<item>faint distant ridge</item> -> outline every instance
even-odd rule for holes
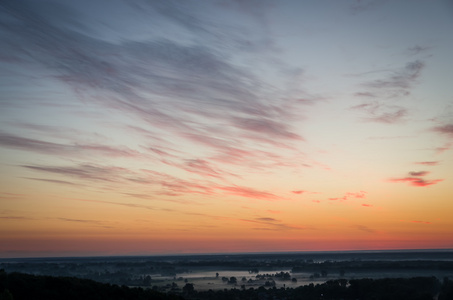
[[[453,261],[453,249],[395,249],[393,250],[361,250],[339,251],[299,251],[277,252],[248,252],[240,253],[236,252],[228,253],[206,253],[198,254],[186,253],[166,255],[142,255],[120,256],[83,256],[61,257],[35,257],[13,258],[0,258],[0,261],[9,262],[36,262],[45,261],[57,263],[58,262],[71,262],[76,260],[89,262],[98,261],[129,261],[133,262],[169,260],[171,261],[198,260],[208,261],[221,259],[226,261],[230,260],[247,259],[274,259],[279,257],[283,257],[287,259],[312,259],[316,261],[322,261],[331,260],[335,261],[356,260],[378,260],[382,261],[405,260],[424,260],[447,261]]]

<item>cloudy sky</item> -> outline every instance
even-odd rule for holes
[[[87,255],[131,255],[173,253],[453,248],[453,58],[453,4],[450,0],[234,1],[123,1],[45,1],[5,0],[0,2],[0,257]]]

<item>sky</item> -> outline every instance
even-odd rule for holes
[[[453,33],[453,2],[448,0],[371,0],[269,1],[253,0],[173,1],[115,0],[45,1],[1,0],[0,13],[0,257],[79,256],[286,251],[316,251],[453,248]]]

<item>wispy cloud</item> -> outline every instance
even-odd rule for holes
[[[221,20],[208,20],[190,5],[185,11],[176,3],[124,3],[124,8],[143,15],[136,19],[138,32],[122,35],[124,28],[118,28],[118,37],[107,38],[92,31],[90,27],[116,26],[116,19],[96,20],[76,10],[71,10],[63,4],[58,16],[45,9],[34,9],[24,3],[10,2],[0,4],[0,9],[8,12],[9,18],[0,19],[0,33],[4,38],[0,53],[0,58],[24,67],[35,66],[47,77],[69,88],[80,102],[96,106],[97,110],[113,112],[134,120],[134,125],[117,123],[113,126],[123,133],[140,137],[139,144],[113,144],[109,138],[91,133],[89,141],[77,139],[88,134],[69,128],[59,128],[46,125],[16,122],[12,127],[28,131],[28,135],[16,134],[17,131],[0,132],[0,146],[14,149],[70,159],[67,165],[40,165],[21,163],[25,169],[66,177],[61,179],[27,176],[28,179],[57,184],[72,185],[77,184],[87,188],[118,190],[123,194],[156,196],[171,201],[188,194],[209,195],[231,195],[253,199],[276,200],[282,198],[272,193],[229,182],[230,178],[241,179],[238,172],[231,172],[232,164],[247,170],[272,172],[277,168],[297,168],[304,163],[298,146],[304,139],[295,124],[301,120],[301,113],[318,98],[304,93],[295,93],[268,80],[252,67],[238,64],[234,57],[239,53],[257,58],[264,53],[272,58],[275,54],[268,34],[256,35],[257,24],[264,24],[262,18],[247,16],[238,27],[224,26]],[[281,80],[291,82],[295,76],[283,62],[256,59],[251,62],[257,69],[271,66]],[[158,27],[180,30],[193,39],[182,40],[170,33],[166,34],[152,30],[157,26],[144,26],[151,19],[170,25]],[[103,163],[110,158],[140,159],[144,169],[133,169],[119,161]],[[251,27],[256,34],[248,36],[239,26]],[[49,101],[48,106],[55,107],[62,103]],[[166,170],[161,173],[149,170]],[[69,19],[74,23],[67,27]],[[139,31],[146,27],[151,31]]]
[[[407,114],[407,109],[396,105],[391,105],[383,103],[376,101],[373,102],[367,103],[354,106],[351,107],[351,109],[358,110],[366,113],[368,116],[363,119],[365,121],[369,121],[381,123],[385,123],[389,124],[396,123],[402,120]]]
[[[427,221],[422,221],[416,220],[418,221],[410,221],[413,223],[430,224],[432,223]]]
[[[421,162],[415,162],[414,164],[424,165],[429,166],[435,166],[439,164],[439,161],[425,161]]]
[[[92,180],[108,182],[117,182],[121,179],[123,175],[130,173],[127,169],[118,167],[106,167],[102,166],[92,165],[84,164],[86,165],[70,166],[61,166],[57,167],[51,166],[43,166],[23,165],[22,167],[33,170],[38,171],[72,177],[85,180]]]
[[[24,63],[38,63],[55,74],[56,78],[80,92],[86,97],[90,97],[90,91],[99,91],[106,93],[107,97],[93,97],[91,100],[107,108],[134,115],[148,123],[181,136],[187,133],[196,133],[206,136],[214,135],[217,129],[207,122],[214,120],[224,125],[224,133],[229,137],[237,136],[237,130],[244,132],[242,138],[254,141],[259,137],[255,133],[259,133],[260,141],[266,141],[278,147],[302,138],[294,132],[290,122],[294,117],[291,109],[281,109],[281,105],[272,104],[268,96],[267,83],[248,70],[230,62],[223,47],[214,47],[215,43],[182,44],[176,40],[160,38],[144,41],[135,41],[125,40],[119,43],[98,39],[92,34],[85,34],[83,26],[79,26],[77,31],[58,25],[55,15],[42,15],[43,11],[34,11],[21,4],[9,2],[7,8],[15,22],[15,26],[11,26],[6,19],[3,30],[21,41],[18,44],[7,38],[4,50]],[[217,34],[207,34],[206,30],[217,26],[200,26],[200,21],[181,11],[179,6],[168,3],[164,5],[151,5],[155,14],[161,14],[187,29],[195,36],[201,33],[214,38]],[[166,100],[157,102],[144,94],[152,94]],[[238,35],[232,32],[231,38],[224,34],[235,46],[234,37]],[[296,105],[296,101],[289,99],[284,105]],[[108,151],[92,145],[91,150]],[[40,145],[41,149],[52,145]],[[272,143],[277,138],[281,143]],[[32,54],[26,49],[34,49]],[[228,126],[236,130],[226,130]]]
[[[354,93],[356,97],[364,98],[365,102],[351,107],[352,109],[364,112],[367,115],[362,120],[375,122],[392,124],[402,121],[408,113],[407,108],[398,105],[393,102],[389,104],[389,99],[402,98],[410,95],[410,92],[420,76],[425,66],[424,61],[416,60],[408,63],[403,67],[392,70],[388,70],[376,73],[379,74],[384,72],[389,74],[378,79],[371,80],[363,83],[362,87],[366,90]],[[376,75],[372,72],[367,75]]]
[[[366,198],[366,193],[368,193],[364,191],[360,191],[358,192],[349,192],[345,193],[342,197],[338,197],[328,198],[328,200],[330,200],[334,201],[339,200],[343,201],[348,200],[352,198],[357,199],[362,199]]]
[[[52,179],[40,178],[24,177],[22,177],[26,179],[40,181],[47,182],[55,184],[72,185],[80,185],[72,182],[61,180]]]
[[[433,223],[429,221],[417,220],[399,220],[402,222],[410,223],[425,224],[431,224]]]
[[[275,231],[284,230],[305,230],[310,228],[308,227],[302,226],[298,226],[286,224],[280,221],[273,218],[269,218],[263,217],[265,218],[257,218],[252,220],[250,219],[240,219],[240,221],[250,223],[260,224],[263,226],[261,227],[257,227],[251,229],[258,230],[271,230]]]
[[[408,54],[413,56],[418,55],[422,53],[424,53],[428,50],[432,48],[433,47],[425,46],[416,45],[412,47],[409,47],[407,50],[407,52]]]
[[[430,172],[426,171],[419,171],[417,172],[413,171],[408,173],[410,174],[408,175],[412,176],[419,177],[428,175]]]
[[[114,205],[132,208],[137,208],[151,210],[160,210],[160,209],[154,206],[140,204],[132,203],[117,202],[109,201],[98,200],[84,199],[76,199],[70,198],[68,199],[82,202],[88,202],[97,203]]]
[[[152,186],[159,186],[164,188],[164,191],[156,192],[152,192],[155,194],[177,195],[194,193],[201,194],[212,194],[213,190],[208,183],[200,181],[197,182],[184,180],[170,175],[154,171],[144,169],[139,171],[134,171],[126,168],[113,166],[107,166],[91,164],[81,164],[73,166],[47,166],[23,165],[22,167],[32,170],[46,173],[50,173],[75,178],[83,181],[86,186],[93,185],[92,181],[108,184],[110,188],[117,188],[113,183],[122,183],[127,188],[134,189],[133,184]]]
[[[33,220],[33,218],[21,216],[0,216],[0,219],[9,220]]]
[[[189,172],[192,173],[207,177],[222,178],[225,176],[232,176],[237,177],[237,175],[230,173],[215,167],[211,163],[206,160],[200,159],[186,159],[182,164],[174,163],[168,163],[171,165],[176,166]]]
[[[404,67],[391,73],[388,78],[382,79],[378,79],[364,84],[364,85],[378,90],[383,89],[398,89],[405,90],[409,89],[420,76],[422,71],[425,66],[424,62],[416,60],[406,64]]]
[[[292,191],[292,193],[297,194],[302,194],[308,192],[304,190],[294,190],[296,191]]]
[[[422,177],[427,175],[431,172],[425,171],[420,171],[416,172],[412,171],[408,173],[409,177],[397,178],[393,178],[388,181],[393,182],[406,182],[413,186],[421,187],[433,185],[443,181],[443,179],[428,180],[420,177]]]
[[[263,217],[261,218],[257,218],[255,219],[259,221],[270,222],[275,222],[279,221],[274,218],[267,217]]]
[[[437,154],[440,154],[446,151],[451,149],[452,145],[452,143],[448,142],[449,143],[445,143],[443,146],[439,147],[436,147],[435,149]]]
[[[351,227],[364,232],[369,233],[375,233],[376,231],[364,225],[352,225]]]
[[[66,156],[76,157],[81,156],[87,156],[95,154],[100,155],[104,155],[110,157],[136,157],[141,156],[139,152],[123,146],[119,147],[114,147],[106,145],[94,144],[63,144],[28,138],[18,136],[0,132],[0,146],[21,150],[35,152],[49,155]]]
[[[422,179],[424,178],[412,177],[406,177],[402,178],[393,178],[388,181],[393,182],[406,182],[413,186],[422,187],[433,185],[443,181],[443,179],[428,180]]]
[[[268,192],[256,190],[252,188],[237,186],[219,186],[221,187],[217,187],[217,188],[226,192],[229,194],[235,195],[248,198],[267,200],[273,200],[280,199],[280,197]]]
[[[19,199],[25,197],[23,196],[27,196],[25,194],[9,193],[3,192],[1,193],[0,194],[0,199]]]
[[[437,132],[441,134],[447,135],[449,137],[453,138],[453,124],[444,124],[446,125],[438,126],[433,128],[433,131]]]
[[[116,184],[121,182],[123,191],[126,188],[131,190],[128,194],[132,196],[145,198],[145,194],[141,194],[136,192],[138,186],[155,187],[151,190],[153,195],[158,195],[175,196],[191,194],[212,195],[225,193],[242,197],[265,200],[276,200],[282,198],[272,193],[243,186],[229,186],[221,185],[211,181],[201,180],[186,180],[163,173],[146,169],[135,171],[125,168],[112,166],[108,166],[89,164],[82,164],[73,166],[47,166],[23,165],[22,167],[39,172],[50,173],[75,178],[82,181],[85,185],[89,186],[93,181],[108,184],[109,189],[116,189]],[[45,181],[52,181],[52,179],[42,179]],[[146,197],[152,196],[146,193]],[[57,183],[63,183],[66,181],[62,181]],[[157,190],[158,186],[162,190]]]
[[[98,227],[108,228],[112,228],[114,227],[105,225],[105,222],[96,220],[77,219],[67,218],[56,218],[57,220],[66,222],[77,223],[85,224],[94,225]]]

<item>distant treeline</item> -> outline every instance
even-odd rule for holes
[[[433,300],[437,296],[439,300],[449,300],[453,299],[453,282],[445,278],[442,284],[436,277],[417,277],[414,278],[357,279],[349,281],[345,279],[331,280],[321,284],[311,284],[294,288],[271,288],[267,289],[263,287],[256,289],[235,289],[216,291],[194,291],[186,299],[213,299],[217,300],[240,299],[251,299],[255,300],[271,299],[275,300],[279,299],[310,300],[328,299],[335,300],[354,300],[358,299],[365,300]]]
[[[53,262],[49,261],[6,262],[0,263],[0,267],[9,272],[14,272],[63,276],[75,276],[103,282],[131,285],[138,284],[139,277],[151,273],[157,273],[167,276],[176,276],[176,274],[187,273],[194,267],[199,268],[226,269],[247,270],[251,273],[259,273],[267,270],[289,268],[293,273],[304,272],[312,273],[324,270],[331,274],[344,274],[353,271],[368,271],[397,270],[409,271],[413,270],[436,271],[453,271],[453,261],[415,260],[388,261],[370,260],[363,261],[359,260],[337,261],[328,260],[321,262],[315,262],[311,259],[296,259],[289,260],[254,260],[250,259],[240,260],[195,260],[183,259],[172,261],[147,260],[139,261],[124,261],[106,260],[101,262],[88,260],[58,261]]]
[[[360,271],[370,271],[393,270],[401,270],[405,271],[416,270],[435,270],[440,271],[453,270],[453,261],[425,261],[419,260],[411,261],[413,260],[401,261],[362,261],[356,260],[354,261],[327,261],[319,263],[305,262],[301,262],[301,261],[293,263],[291,271],[294,273],[312,271],[322,268],[332,271],[337,270]]]
[[[151,289],[131,288],[124,286],[105,284],[90,280],[71,277],[57,277],[16,273],[10,273],[0,270],[0,300],[44,299],[48,300],[57,299],[71,300],[80,299],[88,300],[95,299],[198,299],[211,299],[215,300],[232,299],[262,300],[295,299],[307,300],[316,299],[360,299],[391,300],[395,299],[432,300],[435,296],[439,300],[453,300],[453,281],[446,278],[441,282],[436,277],[420,277],[405,279],[398,278],[374,279],[362,279],[348,280],[344,279],[332,280],[316,285],[312,284],[295,288],[267,288],[262,287],[255,289],[227,289],[216,291],[196,291],[190,282],[182,289],[181,294],[163,294]]]

